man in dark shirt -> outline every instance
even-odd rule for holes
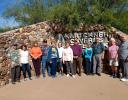
[[[96,38],[96,41],[92,44],[93,52],[93,74],[98,74],[96,75],[101,76],[102,62],[103,57],[104,59],[104,52],[105,48],[102,42],[99,41],[99,38]]]
[[[81,57],[82,53],[82,49],[80,45],[79,45],[77,40],[74,40],[74,45],[72,46],[73,54],[73,59],[74,71],[75,75],[77,72],[80,77],[81,75],[81,69],[82,61]],[[77,70],[78,68],[78,72]]]

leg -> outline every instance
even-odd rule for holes
[[[48,62],[47,65],[48,63],[48,76],[51,76],[51,63]]]
[[[86,58],[86,73],[88,76],[89,72],[90,63],[88,58]]]
[[[37,67],[36,69],[37,63],[36,65],[37,61],[34,59],[32,59],[33,64],[35,71],[36,77],[37,75]]]
[[[72,73],[76,74],[77,72],[77,59],[73,59],[73,70],[74,72]]]
[[[93,56],[93,74],[97,74],[96,73],[97,61],[96,56]]]
[[[68,61],[65,61],[66,68],[67,72],[67,74],[70,74],[70,70],[69,63]]]
[[[98,61],[97,72],[97,74],[101,74],[102,70],[102,58],[100,57],[102,57],[100,53],[97,57]]]
[[[123,77],[124,77],[124,60],[123,59],[119,59],[119,63],[118,70],[118,74],[120,78]],[[122,75],[121,76],[121,74],[122,74]]]
[[[40,75],[41,63],[40,58],[38,58],[37,61],[37,77],[41,76]]]
[[[15,79],[15,67],[13,68],[11,68],[11,82],[14,84],[16,80]]]
[[[78,57],[77,61],[77,65],[78,75],[81,76],[81,59],[82,61],[81,57]]]
[[[128,79],[128,63],[125,62],[124,65],[124,74],[127,79]]]
[[[19,83],[20,81],[20,77],[21,73],[20,75],[21,72],[19,64],[17,67],[16,65],[16,79]]]
[[[42,58],[42,71],[43,77],[47,76],[45,75],[46,67],[46,57],[44,55]]]
[[[59,71],[62,75],[63,74],[63,70],[62,59],[60,59],[60,61],[58,65],[59,69]]]
[[[28,64],[26,64],[27,67],[26,68],[28,75],[29,79],[31,79],[31,72],[30,65]]]
[[[74,75],[75,75],[74,71],[73,70],[73,64],[70,60],[69,65],[71,70],[71,74]]]
[[[55,77],[56,75],[56,70],[57,64],[57,60],[58,59],[54,58],[52,60],[52,76]]]
[[[26,71],[27,67],[26,64],[22,64],[22,68],[24,79],[26,78]]]

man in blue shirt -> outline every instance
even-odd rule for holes
[[[102,42],[100,42],[99,38],[96,38],[96,41],[92,44],[93,52],[93,74],[98,74],[96,75],[101,76],[101,73],[102,69],[101,71],[102,67],[102,60],[104,57],[104,52],[105,48]]]
[[[128,59],[128,39],[126,35],[121,35],[120,38],[121,39],[121,43],[119,47],[119,70],[122,70],[123,77],[122,75],[123,79],[122,77],[121,81],[128,81],[128,61],[125,60]]]

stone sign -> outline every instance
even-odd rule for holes
[[[98,31],[100,32],[94,32],[86,33],[88,32],[82,33],[76,33],[62,34],[58,34],[58,40],[63,43],[67,40],[70,40],[70,43],[73,44],[74,43],[74,39],[77,39],[84,49],[86,47],[84,46],[88,43],[92,44],[95,40],[96,36],[97,37],[101,40],[99,41],[105,43],[109,40],[107,40],[108,38],[108,34],[107,33],[103,31]]]

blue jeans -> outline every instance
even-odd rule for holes
[[[30,66],[27,62],[27,64],[22,64],[23,75],[25,79],[26,77],[26,71],[28,73],[28,77],[31,78],[31,71]]]
[[[43,56],[42,59],[42,71],[43,77],[47,76],[45,74],[45,72],[47,68],[47,56]],[[51,73],[51,69],[48,63],[48,74],[50,77]]]
[[[43,56],[42,59],[42,72],[44,78],[45,76],[46,66],[47,60],[47,56]]]
[[[57,64],[57,58],[52,58],[51,61],[52,61],[51,66],[51,74],[54,78],[56,76],[56,72]]]

